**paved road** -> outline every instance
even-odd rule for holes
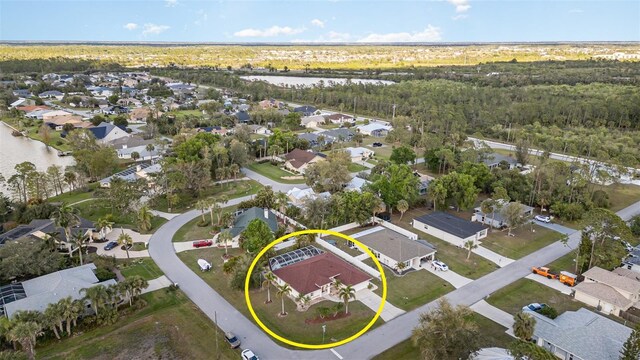
[[[242,172],[249,178],[254,180],[258,182],[264,186],[271,186],[274,191],[279,191],[285,193],[292,189],[296,187],[300,189],[305,189],[309,187],[304,183],[300,184],[283,184],[270,179],[269,178],[247,168],[242,168]]]

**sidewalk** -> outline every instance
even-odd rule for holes
[[[472,282],[474,280],[469,279],[458,274],[450,270],[446,271],[442,271],[433,269],[429,262],[422,264],[422,268],[446,281],[456,288],[456,289],[464,286]]]
[[[148,281],[148,286],[145,290],[144,288],[141,293],[143,294],[164,288],[168,287],[168,286],[172,285],[172,282],[164,275],[154,279]]]
[[[509,258],[501,255],[479,245],[477,248],[472,250],[472,252],[484,258],[497,264],[498,266],[503,267],[510,264],[514,262],[515,260]]]

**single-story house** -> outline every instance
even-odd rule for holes
[[[266,99],[264,100],[259,102],[259,105],[262,110],[271,108],[278,109],[282,108],[285,104],[275,99]]]
[[[249,113],[245,111],[239,111],[235,113],[232,115],[236,117],[238,122],[241,123],[249,123],[251,119]]]
[[[12,91],[13,95],[20,98],[28,98],[33,97],[33,95],[30,90],[26,89],[17,89]]]
[[[412,220],[412,226],[416,229],[458,246],[462,246],[467,241],[472,240],[477,242],[481,239],[486,237],[488,233],[488,228],[484,225],[476,222],[472,222],[444,212],[434,212],[434,213],[423,215]]]
[[[317,133],[303,133],[298,135],[298,139],[303,139],[309,142],[309,143],[312,147],[320,145],[323,146],[331,142],[326,138],[325,137],[321,143],[320,135]]]
[[[498,168],[503,162],[507,164],[509,169],[515,168],[517,164],[517,160],[512,157],[503,155],[496,153],[492,153],[487,156],[487,158],[483,160],[483,163],[487,165],[491,169]]]
[[[325,124],[325,120],[324,116],[320,115],[312,115],[310,116],[306,116],[301,118],[301,125],[307,128],[314,128],[321,124]]]
[[[139,100],[135,98],[121,98],[115,103],[118,105],[125,106],[130,107],[128,106],[137,107],[141,107],[143,103]],[[146,116],[145,119],[146,121]]]
[[[58,116],[62,116],[73,115],[71,112],[60,110],[52,110],[54,111],[49,111],[47,112],[42,114],[42,120],[46,121],[45,122],[53,118]]]
[[[355,134],[352,130],[344,128],[334,129],[328,130],[318,133],[318,135],[323,136],[328,143],[339,141],[338,142],[350,141]]]
[[[52,111],[49,109],[36,109],[25,114],[25,117],[33,119],[37,119],[42,120],[44,115]]]
[[[59,250],[64,251],[71,250],[72,254],[77,248],[74,244],[68,242],[63,228],[57,227],[52,219],[34,219],[28,224],[23,224],[0,235],[0,246],[4,245],[7,241],[17,240],[24,237],[29,237],[35,239],[46,240],[49,233],[57,233],[57,243]],[[80,217],[78,224],[71,229],[71,235],[75,236],[80,233],[87,237],[87,241],[95,236],[95,227],[93,222],[84,218]]]
[[[251,124],[252,125],[247,125],[251,133],[263,135],[267,135],[271,134],[271,131],[266,127],[261,125]]]
[[[350,182],[346,184],[344,190],[347,191],[356,191],[361,192],[363,188],[365,185],[370,184],[370,181],[361,178],[356,176],[352,178]]]
[[[64,96],[64,93],[61,92],[56,90],[49,90],[51,91],[46,91],[39,94],[38,96],[43,99],[50,99],[54,98],[58,100],[62,100]]]
[[[553,320],[541,314],[531,311],[526,311],[537,320],[532,339],[536,344],[548,350],[560,359],[567,360],[618,360],[623,344],[631,334],[632,329],[608,318],[583,308],[576,311],[566,311]]]
[[[392,126],[388,124],[380,122],[375,122],[365,125],[357,126],[357,130],[362,134],[371,136],[376,137],[384,137],[388,135],[389,131],[392,131]]]
[[[70,297],[74,300],[78,300],[82,299],[84,294],[80,292],[82,288],[88,288],[99,285],[108,286],[117,284],[115,280],[111,279],[101,282],[95,274],[96,266],[92,263],[76,267],[62,270],[18,283],[4,286],[1,288],[0,315],[5,315],[10,318],[18,311],[36,311],[43,312],[47,308],[49,304],[56,303],[65,297]],[[87,302],[85,306],[85,314],[91,313],[91,305]]]
[[[81,116],[69,114],[70,115],[63,115],[54,117],[44,121],[48,126],[57,131],[62,131],[65,124],[72,124],[76,128],[87,128],[93,126],[91,122],[88,121],[86,122],[83,121]]]
[[[310,116],[314,114],[317,110],[318,109],[312,106],[306,105],[305,106],[301,106],[294,108],[293,112],[301,113],[303,117],[304,116]]]
[[[308,166],[319,161],[325,161],[325,155],[323,154],[299,149],[295,149],[285,155],[285,160],[284,167],[289,170],[295,172],[303,174]]]
[[[426,242],[420,242],[417,235],[412,233],[408,234],[403,234],[383,226],[377,226],[350,236],[356,239],[369,248],[369,249],[378,259],[380,263],[400,272],[403,272],[410,269],[420,269],[423,261],[434,260],[436,251],[433,247],[426,244]],[[399,265],[399,262],[405,266]]]
[[[152,114],[155,116],[155,111],[148,107],[142,107],[138,108],[135,108],[130,111],[129,115],[129,119],[133,122],[146,122],[148,117]],[[158,116],[162,115],[162,112],[158,112]]]
[[[355,118],[349,115],[338,113],[333,113],[335,114],[325,115],[324,118],[332,123],[337,124],[351,123],[355,122]]]
[[[48,106],[44,105],[33,105],[31,106],[20,106],[16,107],[17,110],[22,111],[26,113],[29,113],[33,111],[40,110],[50,110],[50,108]]]
[[[206,132],[211,133],[215,135],[225,136],[225,135],[233,133],[233,129],[228,129],[224,127],[218,126],[211,126],[207,127],[202,127],[197,129],[198,132]]]
[[[344,286],[351,286],[356,292],[367,288],[372,277],[366,273],[329,252],[323,252],[307,258],[299,257],[303,260],[275,268],[272,264],[272,271],[276,278],[276,282],[280,285],[288,284],[292,290],[288,297],[296,300],[300,295],[309,297],[311,301],[320,299],[327,295],[331,295],[336,296],[339,290],[336,286],[336,279]],[[298,257],[294,250],[288,258],[293,258]]]
[[[159,164],[140,163],[140,164],[128,168],[122,171],[110,176],[100,180],[99,182],[101,187],[105,188],[109,188],[111,185],[111,181],[115,178],[119,178],[125,181],[133,182],[139,179],[147,179],[150,173],[158,173],[161,169],[161,165]],[[149,184],[150,188],[153,184]]]
[[[313,200],[317,198],[330,198],[330,192],[325,192],[317,194],[312,188],[300,189],[295,187],[287,192],[287,196],[293,205],[299,207],[304,207],[306,200]]]
[[[102,108],[101,112],[104,114],[108,115],[112,115],[125,114],[129,112],[129,109],[126,107],[118,105],[112,105],[114,106],[109,106]]]
[[[233,238],[233,242],[232,246],[236,245],[237,247],[240,235],[252,220],[258,219],[266,223],[272,232],[276,232],[278,228],[278,224],[276,214],[272,210],[255,207],[253,207],[243,211],[242,213],[236,216],[233,226],[229,230]]]
[[[596,266],[583,273],[584,281],[575,286],[573,290],[575,299],[595,308],[604,313],[619,316],[621,311],[626,311],[632,306],[640,300],[640,281],[634,279]]]
[[[88,129],[95,137],[98,142],[103,144],[117,139],[132,136],[122,128],[106,122],[103,122],[96,126]]]
[[[352,162],[361,162],[365,161],[371,157],[374,153],[372,150],[362,147],[349,147],[344,149],[346,151],[350,153],[350,157]]]
[[[473,221],[480,222],[490,226],[491,226],[493,222],[493,227],[499,229],[507,226],[506,220],[504,218],[500,210],[496,209],[495,213],[491,213],[485,214],[482,212],[481,207],[475,207],[474,210],[474,214],[471,219]],[[521,213],[524,216],[532,216],[534,208],[523,204]],[[502,205],[503,210],[515,203],[511,202]]]
[[[35,104],[35,100],[32,99],[20,98],[19,99],[11,103],[9,107],[14,108],[26,106],[34,106]]]

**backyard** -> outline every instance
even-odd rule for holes
[[[113,210],[108,203],[101,199],[99,199],[92,201],[88,201],[79,203],[73,206],[79,210],[79,215],[91,221],[95,221],[108,215],[112,215],[112,220],[115,224],[115,227],[121,227],[133,229],[137,231],[137,223],[136,219],[137,217],[135,213],[123,213]],[[152,229],[145,233],[152,233],[167,221],[166,219],[158,216],[154,216],[151,221]]]
[[[547,286],[529,279],[523,278],[497,291],[489,296],[485,301],[511,314],[515,314],[521,310],[523,306],[533,302],[544,303],[556,309],[559,314],[571,310],[576,310],[584,306],[583,304],[573,299],[573,298]]]
[[[57,196],[52,197],[46,200],[50,202],[59,202],[69,204],[73,204],[80,201],[84,201],[88,199],[94,199],[93,194],[99,184],[97,182],[88,185],[85,187],[72,191],[67,192]]]
[[[562,234],[535,224],[531,225],[527,224],[511,231],[513,236],[508,236],[508,230],[498,231],[499,230],[490,231],[488,236],[480,241],[482,246],[506,257],[513,259],[518,259],[538,250],[561,239]]]
[[[284,170],[277,166],[273,165],[268,162],[263,163],[253,163],[246,166],[247,168],[260,174],[270,179],[280,183],[289,184],[304,184],[306,180],[302,179],[282,179],[285,177],[297,176],[298,175]]]
[[[170,359],[174,358],[195,359],[216,358],[216,349],[215,344],[216,336],[220,345],[218,355],[220,359],[238,359],[239,351],[230,349],[226,344],[222,331],[216,329],[215,325],[180,291],[159,290],[141,296],[146,303],[143,308],[123,316],[113,325],[95,327],[88,330],[80,330],[73,337],[59,341],[52,339],[40,340],[37,348],[38,358],[49,359],[122,359],[161,358]]]
[[[175,234],[173,238],[173,242],[193,241],[195,240],[210,239],[214,236],[211,234],[212,226],[201,226],[196,225],[202,220],[202,216],[198,216],[181,227]],[[229,212],[233,213],[237,208],[237,206],[233,206],[225,207],[221,213]],[[210,214],[205,212],[205,218],[210,220]],[[214,214],[214,219],[218,219],[215,213]]]

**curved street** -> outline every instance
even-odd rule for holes
[[[150,255],[171,281],[178,284],[184,293],[213,321],[216,312],[219,327],[225,331],[232,331],[242,338],[243,347],[250,348],[262,359],[368,359],[377,355],[398,343],[410,337],[412,329],[419,324],[419,315],[437,306],[437,299],[431,302],[404,314],[365,334],[352,342],[331,350],[308,351],[287,349],[276,343],[252,322],[230,304],[178,258],[173,247],[172,239],[176,231],[192,219],[200,215],[199,211],[193,210],[175,217],[163,225],[150,239],[149,250]],[[549,263],[568,253],[577,246],[580,240],[580,231],[575,231],[569,237],[568,247],[556,242],[468,284],[447,294],[446,298],[453,304],[471,305],[489,296],[494,292],[529,274],[531,267]],[[640,202],[637,202],[617,212],[625,221],[640,213]],[[250,196],[229,200],[228,207],[251,198]],[[278,190],[294,186],[279,184]]]

